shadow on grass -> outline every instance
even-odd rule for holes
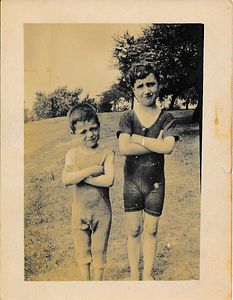
[[[200,133],[199,128],[200,126],[199,122],[193,122],[192,117],[192,111],[178,110],[174,111],[171,111],[176,120],[177,128],[179,134],[185,135],[189,135],[194,137],[199,135]]]
[[[193,137],[199,136],[199,128],[183,128],[185,127],[181,128],[181,130],[179,130],[179,134],[185,135],[189,135]]]
[[[191,124],[195,125],[199,125],[199,121],[195,121],[195,123],[192,119],[192,115],[188,115],[184,114],[185,115],[180,115],[176,117],[177,124],[184,125]]]
[[[199,122],[193,122],[191,117],[183,116],[185,117],[180,117],[176,119],[177,123],[177,124],[182,125],[189,125],[187,124],[199,125]]]
[[[198,121],[196,122],[193,121],[193,118],[194,110],[190,109],[186,110],[187,109],[176,109],[172,110],[164,110],[172,114],[177,121],[178,124],[198,124]]]

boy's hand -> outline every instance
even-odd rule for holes
[[[132,134],[130,138],[131,143],[137,143],[136,136],[135,134]]]
[[[104,170],[103,166],[96,165],[92,167],[91,168],[91,176],[96,177],[104,174]]]
[[[159,139],[163,139],[163,130],[161,130],[158,137],[156,138]]]

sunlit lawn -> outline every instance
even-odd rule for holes
[[[76,145],[75,138],[70,134],[67,119],[63,117],[25,124],[25,261],[25,280],[81,280],[80,274],[75,258],[75,253],[71,229],[71,215],[72,195],[71,188],[65,188],[61,182],[61,176],[65,155],[68,150]],[[180,137],[172,154],[166,157],[166,193],[164,211],[160,221],[158,236],[158,248],[153,271],[156,280],[194,280],[199,278],[200,211],[199,162],[199,132],[198,125],[190,122],[193,111],[180,110],[172,112],[179,122],[177,127]],[[121,280],[129,276],[129,269],[127,255],[127,228],[124,215],[122,195],[123,183],[123,169],[124,157],[120,156],[118,150],[118,142],[116,136],[120,113],[106,113],[100,114],[101,130],[101,143],[106,144],[116,152],[116,176],[114,185],[111,189],[111,198],[113,214],[113,219],[108,252],[108,265],[104,274],[104,280]]]

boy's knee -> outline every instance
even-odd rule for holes
[[[141,230],[142,232],[141,226],[136,226],[138,227],[133,227],[129,228],[129,234],[130,236],[135,238],[141,235]]]
[[[150,236],[155,237],[157,235],[158,227],[157,225],[153,226],[145,226],[144,230],[146,234],[148,234]]]
[[[80,256],[77,252],[76,255],[76,260],[79,265],[83,265],[90,264],[92,260],[91,253],[90,253],[85,256]]]

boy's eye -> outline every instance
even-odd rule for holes
[[[86,131],[82,131],[78,134],[82,135],[86,133]]]
[[[143,87],[143,86],[144,85],[140,85],[135,88],[140,89]]]
[[[94,131],[98,130],[98,127],[93,127],[89,130]]]
[[[156,84],[153,82],[149,83],[147,85],[148,87],[152,87]]]

